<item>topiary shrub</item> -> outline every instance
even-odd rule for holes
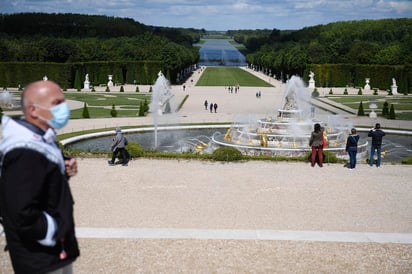
[[[329,94],[332,95],[333,95],[333,91],[334,90],[330,89]]]
[[[140,92],[139,88],[136,84],[136,90],[134,91],[139,92]]]
[[[120,88],[120,92],[124,92],[124,89],[123,84]]]
[[[113,117],[117,117],[117,109],[116,111],[115,106],[113,103],[112,108],[110,112],[110,115]]]
[[[374,95],[378,95],[378,90],[379,89],[375,88],[373,94]]]
[[[403,164],[412,165],[412,156],[410,156],[406,158],[401,161],[402,163]]]
[[[391,104],[389,112],[389,116],[388,119],[396,119],[395,111],[394,106],[395,105]]]
[[[150,86],[149,91],[150,94],[152,91],[152,86]]]
[[[108,92],[110,92],[110,90],[109,86],[106,86],[106,87],[105,91]]]
[[[143,105],[143,101],[140,101],[139,106],[138,116],[141,117],[145,116],[144,115]]]
[[[385,101],[383,105],[382,114],[382,116],[387,117],[388,117],[389,113],[389,105],[387,101]]]
[[[345,88],[343,93],[344,95],[348,95],[348,93],[347,88]]]
[[[87,105],[85,102],[84,105],[82,113],[82,117],[85,118],[90,118],[90,116]]]
[[[214,151],[212,155],[212,159],[216,161],[236,161],[241,160],[243,156],[241,152],[235,148],[231,147],[220,147]]]
[[[166,104],[165,108],[165,112],[166,114],[170,114],[171,112],[170,102],[168,101]]]
[[[319,97],[319,93],[317,89],[318,88],[315,88],[312,93],[311,96],[315,98],[318,97]]]
[[[96,91],[94,85],[91,90],[91,92],[95,92]]]
[[[357,115],[360,116],[364,116],[365,115],[364,112],[363,106],[363,102],[361,101],[359,105],[358,111]]]
[[[136,158],[144,156],[144,151],[142,147],[139,143],[133,142],[129,142],[127,146],[126,145],[126,149],[132,158]]]
[[[358,93],[358,95],[362,95],[362,90],[363,89],[359,88]]]

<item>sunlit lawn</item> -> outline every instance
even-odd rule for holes
[[[358,109],[361,101],[365,110],[369,110],[369,104],[374,101],[377,105],[377,112],[378,114],[382,111],[384,102],[388,102],[388,109],[393,103],[397,119],[412,120],[412,96],[381,96],[377,95],[359,96],[344,95],[342,96],[327,96],[327,98],[335,102],[345,105],[354,109]]]
[[[196,86],[234,86],[238,85],[242,86],[265,87],[271,87],[272,85],[251,74],[244,70],[240,68],[234,67],[207,67],[198,81]]]
[[[146,100],[150,103],[150,95],[136,94],[124,94],[114,93],[110,94],[102,93],[66,93],[65,95],[67,99],[79,101],[87,103],[90,118],[107,118],[111,117],[111,111],[113,103],[117,112],[117,117],[136,117],[139,110],[140,102]],[[83,108],[79,109],[73,110],[71,112],[71,119],[78,119],[83,118]]]

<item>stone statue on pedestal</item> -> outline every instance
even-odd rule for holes
[[[369,84],[370,82],[370,78],[365,78],[365,83],[366,83],[364,87],[364,90],[367,91],[371,89]]]
[[[86,74],[85,77],[84,85],[84,89],[90,89],[90,83],[88,74]]]
[[[112,79],[113,75],[108,75],[108,81],[109,79],[107,86],[112,87],[114,85],[112,81]]]
[[[398,94],[397,91],[397,87],[398,89],[395,78],[392,78],[392,83],[391,87],[392,95],[396,95]]]
[[[314,77],[315,75],[311,70],[309,74],[310,79],[309,82],[309,86],[307,87],[311,88],[315,88],[315,82]]]

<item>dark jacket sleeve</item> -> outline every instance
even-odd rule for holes
[[[15,230],[22,238],[32,241],[36,241],[45,237],[47,230],[47,222],[42,212],[47,210],[48,207],[57,201],[45,200],[46,193],[52,191],[56,191],[53,186],[45,183],[48,181],[48,176],[52,176],[53,171],[58,171],[57,165],[48,161],[44,156],[34,151],[23,149],[15,149],[7,154],[3,162],[2,179],[1,177],[2,206],[6,206],[3,214],[7,214],[8,218]]]

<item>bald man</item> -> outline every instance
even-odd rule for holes
[[[75,236],[73,212],[73,200],[68,182],[70,177],[77,174],[77,165],[75,159],[68,159],[64,157],[55,140],[55,129],[60,129],[66,125],[70,116],[70,111],[60,87],[52,81],[39,81],[30,84],[23,90],[21,103],[24,114],[22,118],[14,119],[6,116],[2,118],[2,134],[3,138],[0,144],[1,158],[0,197],[0,215],[3,219],[3,223],[8,250],[15,273],[72,273],[72,264],[79,255],[78,243]]]

